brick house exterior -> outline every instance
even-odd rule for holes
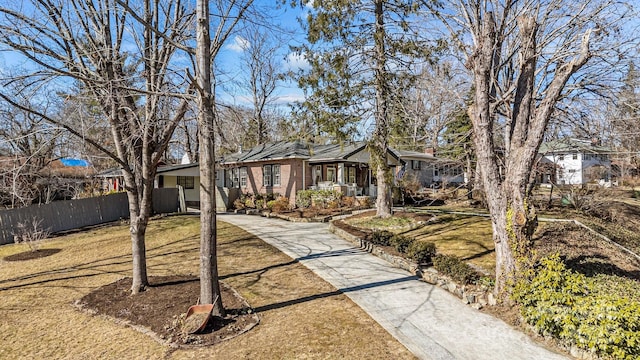
[[[341,144],[319,145],[299,141],[262,144],[245,151],[227,155],[217,160],[216,183],[219,192],[229,194],[228,198],[220,200],[226,202],[227,208],[233,201],[230,190],[238,190],[239,194],[277,194],[288,198],[291,204],[295,204],[297,192],[304,189],[326,189],[337,190],[349,196],[376,196],[376,180],[369,168],[369,155],[364,142]],[[163,177],[155,179],[160,187],[175,186],[184,183],[189,189],[187,202],[197,201],[198,164],[187,164],[159,169],[158,174]],[[388,164],[395,175],[406,162],[402,158],[408,156],[414,161],[430,162],[435,159],[432,155],[414,152],[400,152],[390,149],[387,156]]]

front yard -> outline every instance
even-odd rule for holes
[[[130,275],[131,265],[129,230],[126,224],[93,229],[44,241],[42,249],[61,249],[49,257],[23,261],[5,261],[6,257],[24,251],[25,247],[10,245],[0,247],[0,359],[44,358],[95,359],[101,358],[144,359],[170,358],[175,359],[199,358],[256,359],[310,358],[334,359],[353,358],[357,359],[384,358],[413,359],[413,355],[409,352],[348,298],[300,264],[253,236],[233,226],[219,222],[219,267],[223,281],[239,292],[259,314],[260,324],[245,334],[214,346],[188,349],[172,349],[157,342],[149,336],[107,317],[91,315],[76,309],[72,303],[98,288]],[[147,232],[148,268],[150,276],[198,276],[199,217],[176,216],[153,220]],[[196,292],[192,297],[194,304],[199,296]]]

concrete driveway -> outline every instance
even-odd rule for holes
[[[521,359],[567,359],[562,355],[550,351],[500,320],[464,305],[461,300],[440,288],[421,281],[410,273],[392,266],[387,262],[356,247],[328,231],[328,224],[310,223],[296,223],[256,216],[223,214],[218,219],[238,226],[257,236],[303,264],[348,296],[420,359],[468,359],[472,360]]]

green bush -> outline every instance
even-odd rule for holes
[[[541,264],[531,279],[520,280],[514,287],[513,299],[521,305],[521,312],[526,322],[533,326],[539,333],[552,336],[601,356],[608,356],[618,359],[638,359],[640,355],[640,303],[629,298],[604,289],[599,290],[594,280],[567,269],[557,254],[541,260]]]
[[[440,254],[433,256],[433,264],[435,269],[444,274],[447,275],[456,281],[465,284],[473,283],[479,279],[479,274],[467,264],[455,256]]]
[[[325,208],[331,205],[335,207],[339,207],[341,203],[342,194],[338,191],[334,190],[301,190],[296,193],[296,206],[299,208],[307,208],[313,205],[321,208]]]
[[[395,235],[390,238],[390,243],[398,252],[402,254],[406,254],[409,247],[414,241],[414,239],[410,237],[397,234],[399,235]]]
[[[380,231],[376,230],[377,231],[374,231],[369,235],[368,240],[372,243],[376,245],[385,246],[390,246],[390,240],[393,235],[391,232],[384,230]]]
[[[311,206],[311,197],[313,190],[301,190],[296,193],[296,206],[299,208],[307,208]]]
[[[327,208],[331,204],[337,204],[338,208],[340,206],[340,202],[342,195],[339,191],[333,190],[312,190],[311,196],[312,204],[318,207],[323,208]]]
[[[419,264],[427,263],[431,262],[434,256],[436,251],[436,247],[434,243],[430,242],[419,241],[415,241],[408,247],[407,254],[411,259]]]

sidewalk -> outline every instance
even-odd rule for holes
[[[391,334],[421,359],[530,359],[535,360],[567,359],[564,356],[554,353],[535,343],[524,334],[513,329],[500,320],[473,309],[451,294],[440,288],[421,281],[408,272],[398,269],[329,232],[327,224],[311,223],[295,223],[255,216],[225,214],[218,215],[218,219],[238,226],[254,234],[304,265],[348,296]]]

